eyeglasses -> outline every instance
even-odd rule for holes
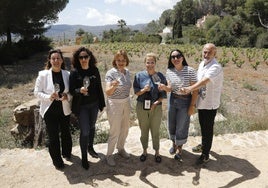
[[[176,55],[172,55],[171,58],[173,59],[177,58],[178,59],[182,57],[182,55],[180,54]]]
[[[78,60],[87,59],[90,57],[87,55],[83,56],[79,56],[78,58],[80,59]]]
[[[146,62],[146,64],[155,64],[155,62]]]

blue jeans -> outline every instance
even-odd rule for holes
[[[177,98],[172,95],[171,93],[170,97],[168,111],[168,124],[169,136],[172,141],[178,146],[185,144],[187,140],[190,121],[190,117],[188,114],[188,110],[191,100],[191,95]]]
[[[99,108],[98,107],[98,102],[95,102],[95,103],[83,105],[80,106],[79,122],[80,130],[80,145],[82,157],[82,159],[87,159],[87,148],[89,147],[93,147],[93,144],[95,132],[95,125],[97,118]]]

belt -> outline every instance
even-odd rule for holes
[[[190,94],[186,95],[181,95],[173,94],[174,99],[175,98],[179,98],[186,99],[190,97],[191,95]]]

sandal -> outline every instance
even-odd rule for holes
[[[176,150],[176,148],[175,147],[171,147],[169,151],[169,153],[172,154],[170,155],[175,154]]]
[[[155,162],[160,163],[161,163],[162,160],[160,155],[155,155]]]
[[[146,154],[142,154],[140,157],[140,161],[143,162],[147,159],[147,155]]]
[[[174,157],[174,159],[179,161],[182,162],[182,157],[180,153],[177,153]]]
[[[174,142],[173,145],[169,150],[169,153],[172,155],[176,153],[177,147]]]

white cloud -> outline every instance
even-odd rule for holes
[[[96,9],[92,8],[88,8],[87,15],[85,16],[89,19],[97,19],[101,17],[102,17],[100,12]]]
[[[119,0],[106,0],[103,2],[109,4],[117,2]]]
[[[97,24],[116,24],[117,22],[120,18],[120,17],[114,14],[108,13],[109,12],[102,13],[96,9],[92,8],[88,8],[87,17],[86,15],[87,19],[88,19],[93,22],[100,22]]]
[[[120,0],[121,4],[126,5],[133,4],[145,6],[145,10],[146,9],[151,12],[156,12],[161,13],[165,10],[168,9],[173,8],[173,6],[179,1],[177,0]],[[119,1],[117,0],[105,0],[111,3]]]

